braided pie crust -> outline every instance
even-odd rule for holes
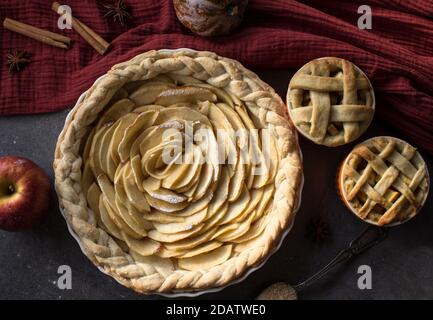
[[[184,50],[172,52],[162,50],[144,53],[126,62],[116,65],[90,88],[72,111],[58,140],[54,164],[57,194],[68,224],[77,235],[84,252],[93,263],[124,285],[142,293],[193,291],[224,286],[236,279],[268,256],[294,218],[301,186],[302,166],[296,132],[287,117],[284,104],[274,90],[236,61],[221,57],[213,53]],[[162,148],[167,142],[163,136],[163,129],[172,128],[183,129],[189,120],[197,127],[246,129],[269,130],[271,160],[265,175],[252,175],[253,165],[242,164],[239,159],[230,165],[210,163],[182,165],[171,163],[166,166],[161,163]],[[240,142],[232,144],[227,140],[222,148],[239,148]],[[200,150],[195,145],[192,152],[200,157]],[[257,138],[256,145],[261,153],[262,142]],[[186,132],[178,142],[187,137]]]

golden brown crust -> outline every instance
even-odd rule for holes
[[[348,156],[341,167],[340,176],[340,193],[346,205],[361,218],[373,224],[382,226],[396,224],[406,221],[414,216],[423,205],[427,197],[429,187],[427,167],[420,154],[408,143],[399,139],[391,137],[374,137],[356,146]]]
[[[298,70],[290,82],[287,97],[289,113],[299,132],[317,144],[333,147],[348,143],[359,137],[367,128],[371,122],[374,112],[374,92],[367,77],[355,66],[347,60],[331,57],[326,57],[311,61]]]
[[[247,70],[236,61],[221,57],[209,52],[183,51],[169,52],[163,50],[146,52],[129,61],[116,65],[104,76],[97,81],[72,111],[66,122],[57,144],[54,163],[57,190],[60,204],[69,225],[80,240],[80,244],[88,257],[92,262],[126,286],[143,293],[183,291],[190,291],[223,286],[240,277],[246,270],[262,261],[276,245],[282,233],[293,221],[299,195],[302,176],[302,165],[296,135],[290,122],[285,116],[283,103],[274,90],[264,83],[253,73]],[[206,270],[192,271],[178,269],[168,272],[159,270],[148,260],[139,261],[123,250],[121,245],[102,229],[98,227],[94,213],[89,208],[81,186],[83,141],[103,108],[126,82],[150,79],[158,75],[169,73],[204,80],[211,85],[225,90],[237,96],[264,127],[269,128],[275,138],[280,155],[280,161],[275,179],[275,191],[272,204],[272,214],[265,231],[255,242],[223,263]]]

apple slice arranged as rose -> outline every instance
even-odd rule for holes
[[[0,228],[9,231],[20,231],[28,229],[40,223],[47,213],[50,201],[50,185],[48,177],[41,168],[31,161],[21,157],[8,156],[4,157],[0,157]]]

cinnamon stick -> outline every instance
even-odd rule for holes
[[[110,44],[90,28],[79,20],[76,18],[72,17],[72,28],[81,35],[81,37],[85,39],[92,47],[102,55],[106,52]],[[53,2],[52,6],[52,10],[59,14],[61,16],[66,13],[57,12],[60,6],[59,2]]]
[[[65,36],[42,29],[8,18],[3,21],[3,27],[9,30],[39,41],[59,48],[68,49],[71,43],[71,39]]]

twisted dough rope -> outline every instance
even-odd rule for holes
[[[273,249],[281,235],[282,231],[292,223],[295,213],[302,176],[302,166],[295,132],[291,123],[287,120],[285,106],[274,90],[264,83],[253,73],[242,67],[238,62],[218,56],[210,52],[197,52],[188,50],[171,53],[160,51],[151,51],[140,55],[127,62],[116,65],[93,85],[82,100],[71,112],[59,137],[56,148],[54,164],[57,190],[60,205],[63,209],[68,223],[81,240],[81,245],[87,256],[97,265],[124,285],[142,293],[163,292],[178,290],[189,290],[223,286],[238,277],[248,268],[258,263]],[[157,270],[152,264],[135,261],[104,231],[97,227],[93,212],[88,208],[86,199],[81,190],[81,166],[80,145],[90,126],[98,117],[99,113],[115,94],[126,82],[149,79],[163,73],[172,73],[190,76],[231,92],[240,98],[252,114],[256,116],[264,126],[270,129],[276,140],[281,159],[275,181],[276,190],[274,194],[272,216],[266,230],[261,236],[256,246],[245,250],[220,265],[204,270],[196,271],[176,270],[168,274],[162,270]]]

